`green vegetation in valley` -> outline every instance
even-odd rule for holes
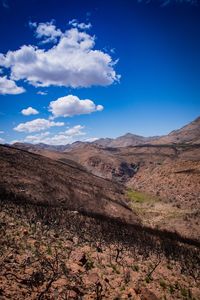
[[[138,204],[149,203],[153,203],[159,201],[159,199],[154,196],[146,194],[146,193],[133,190],[134,189],[128,189],[127,192],[127,196],[130,201],[134,203],[140,203]]]

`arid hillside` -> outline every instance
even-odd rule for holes
[[[32,151],[39,153],[52,159],[73,164],[80,165],[89,172],[117,183],[124,184],[124,190],[129,189],[126,193],[129,197],[130,206],[137,212],[144,224],[149,226],[167,229],[171,231],[176,231],[186,236],[191,236],[196,239],[199,235],[199,223],[200,209],[199,204],[200,196],[200,145],[146,145],[117,148],[105,148],[91,144],[81,144],[81,146],[75,148],[64,152],[60,152],[31,148]],[[138,201],[138,193],[140,193]]]
[[[1,240],[0,253],[0,299],[29,299],[48,300],[52,299],[97,300],[110,299],[163,300],[198,300],[200,296],[199,284],[200,272],[199,209],[200,181],[200,144],[141,145],[124,147],[105,147],[91,143],[76,143],[69,147],[53,148],[44,145],[16,144],[18,148],[7,146],[0,146],[0,236]]]
[[[195,119],[195,120],[181,128],[177,130],[172,131],[172,132],[165,136],[163,136],[153,142],[153,143],[158,144],[162,144],[179,143],[177,144],[183,143],[196,144],[200,143],[200,117],[199,117]]]
[[[200,118],[197,119],[180,129],[172,132],[169,135],[154,139],[147,143],[147,139],[134,135],[129,134],[124,137],[127,139],[120,138],[115,140],[111,139],[100,140],[100,142],[90,143],[77,142],[71,145],[67,145],[62,147],[56,147],[53,152],[50,146],[45,146],[25,144],[17,144],[14,146],[34,153],[38,153],[42,155],[61,162],[76,166],[97,176],[124,185],[128,192],[130,204],[133,209],[137,211],[141,218],[143,223],[149,226],[168,229],[173,231],[177,231],[187,236],[192,235],[194,238],[199,236],[200,196],[200,146],[199,142],[200,130]],[[135,139],[136,146],[127,146],[127,144]],[[142,200],[138,201],[137,192]],[[125,143],[120,147],[119,141]],[[117,140],[117,146],[113,144]],[[113,147],[108,147],[112,143]]]
[[[42,156],[30,153],[26,151],[4,146],[0,146],[0,196],[9,200],[13,200],[17,202],[23,202],[40,204],[54,206],[62,206],[67,209],[75,211],[80,211],[86,214],[107,216],[121,219],[130,222],[134,222],[138,221],[137,216],[130,209],[125,201],[126,197],[124,193],[123,187],[117,184],[98,177],[91,174],[81,168],[67,162],[58,162]]]

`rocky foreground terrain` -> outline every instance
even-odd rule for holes
[[[191,239],[184,239],[183,237],[166,232],[152,230],[135,225],[128,225],[109,218],[92,218],[79,213],[75,213],[60,207],[53,207],[42,205],[34,204],[9,202],[1,199],[0,206],[0,237],[1,241],[0,248],[0,299],[14,299],[18,300],[25,299],[97,299],[111,299],[115,300],[124,299],[151,300],[168,299],[188,299],[198,300],[200,296],[199,284],[200,280],[199,243]]]

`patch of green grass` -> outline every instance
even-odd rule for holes
[[[127,192],[127,196],[129,200],[135,203],[143,204],[144,203],[153,203],[159,200],[155,197],[147,194],[143,192],[136,191],[132,189],[128,189]]]

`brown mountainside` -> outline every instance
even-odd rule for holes
[[[186,125],[180,129],[172,131],[172,132],[165,136],[161,137],[152,143],[160,144],[179,143],[185,143],[196,144],[200,143],[200,117],[198,117],[192,122]]]
[[[17,201],[54,206],[62,206],[69,210],[78,211],[91,215],[99,215],[117,218],[130,222],[134,222],[138,220],[137,216],[133,213],[124,200],[126,197],[124,194],[123,187],[113,182],[100,178],[89,173],[82,169],[67,163],[60,162],[38,155],[30,153],[26,151],[4,146],[0,146],[0,154],[1,158],[0,163],[0,194],[1,198],[6,198]]]
[[[166,137],[162,137],[153,142],[141,145],[121,147],[111,147],[98,145],[97,143],[89,143],[77,142],[66,148],[64,152],[42,149],[36,145],[30,146],[28,150],[68,164],[86,170],[91,173],[100,177],[111,180],[118,183],[122,183],[127,187],[145,195],[139,195],[139,199],[142,198],[142,203],[137,208],[143,221],[148,225],[162,227],[172,230],[176,230],[187,235],[198,236],[199,229],[199,225],[198,221],[200,213],[199,201],[200,189],[200,158],[199,127],[200,117],[193,122],[178,130],[174,131]],[[156,201],[150,201],[148,204],[148,195],[155,197]],[[19,144],[15,146],[22,148],[27,147],[27,145]],[[133,193],[134,202],[138,195]]]

